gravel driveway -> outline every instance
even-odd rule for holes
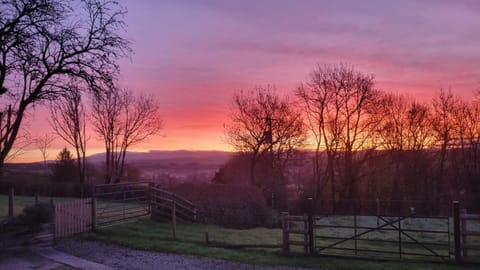
[[[274,269],[283,270],[305,269],[303,268],[279,267],[264,267],[225,261],[221,260],[203,258],[199,258],[191,256],[168,254],[149,251],[141,251],[113,245],[98,242],[71,240],[63,240],[57,245],[56,249],[73,255],[79,257],[118,269],[151,269],[166,270],[174,269],[191,270],[195,269],[202,270],[230,269],[249,270],[261,269],[272,270]]]

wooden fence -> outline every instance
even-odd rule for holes
[[[55,231],[55,238],[69,236],[78,233],[86,232],[91,230],[93,226],[94,214],[93,208],[94,204],[92,198],[88,198],[86,199],[77,199],[59,202],[54,202],[55,223],[54,233]]]
[[[125,183],[95,185],[93,188],[93,196],[96,201],[96,205],[95,209],[96,213],[96,221],[94,226],[107,226],[128,220],[133,220],[142,217],[150,215],[150,182],[123,182]]]
[[[157,186],[153,185],[150,188],[150,200],[152,215],[162,217],[171,217],[174,215],[182,220],[188,221],[195,222],[197,218],[197,212],[196,208],[194,204],[188,200],[174,193],[164,190]]]
[[[304,253],[308,253],[309,249],[309,220],[307,214],[305,214],[302,216],[291,216],[287,213],[282,213],[282,247],[283,253],[288,254],[291,250],[291,246],[302,246]],[[298,239],[298,237],[292,239],[291,235],[299,235],[303,239]]]
[[[466,261],[480,262],[480,232],[479,228],[480,224],[480,214],[468,214],[466,209],[462,209],[460,213],[460,222],[461,226],[460,230],[461,238],[461,245],[462,259]]]

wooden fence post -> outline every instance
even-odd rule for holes
[[[95,185],[92,184],[91,190],[92,194],[91,203],[91,212],[92,218],[91,216],[92,227],[92,231],[95,231],[97,227],[97,214],[96,210],[97,202],[96,198]]]
[[[9,218],[13,218],[14,214],[14,189],[12,186],[9,190],[8,205],[8,214]]]
[[[176,240],[176,205],[174,200],[172,200],[172,234],[173,240]]]
[[[460,231],[461,235],[462,255],[463,256],[465,257],[468,256],[468,252],[466,248],[465,247],[467,244],[467,233],[466,235],[467,229],[467,220],[463,218],[462,217],[462,216],[466,216],[467,212],[467,210],[465,209],[461,209],[460,212],[460,223],[461,227]]]
[[[53,212],[53,230],[54,242],[57,243],[58,231],[58,227],[57,229],[58,224],[57,217],[57,205],[56,207],[55,202],[52,198],[50,201],[50,202]]]
[[[150,182],[148,185],[147,197],[148,203],[148,213],[151,217],[152,213],[152,202],[153,200],[152,201],[153,194],[152,196],[153,190],[153,182]]]
[[[207,247],[210,243],[209,238],[209,233],[207,232],[205,232],[205,240]]]
[[[460,214],[459,203],[458,201],[454,201],[452,202],[453,206],[453,210],[454,228],[454,250],[455,260],[458,264],[462,262],[461,253],[461,240],[460,219]]]
[[[289,242],[289,234],[288,229],[289,231],[288,221],[287,216],[288,218],[288,212],[284,212],[281,214],[282,218],[282,233],[283,231],[282,238],[282,249],[284,254],[288,254],[290,253]]]
[[[309,242],[310,244],[309,237],[309,225],[310,227],[308,220],[309,222],[309,215],[308,217],[307,213],[304,213],[303,219],[304,229],[303,227],[304,235],[304,252],[305,254],[309,254]]]
[[[308,220],[308,228],[309,254],[313,254],[314,252],[314,226],[313,207],[313,198],[307,198],[307,202]]]
[[[97,206],[96,208],[97,202],[95,197],[92,197],[91,200],[91,219],[92,225],[91,223],[92,229],[92,231],[95,231],[97,226],[97,211],[96,213]]]

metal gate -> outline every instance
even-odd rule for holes
[[[450,220],[448,216],[428,217],[422,217],[413,214],[399,217],[391,216],[340,215],[324,215],[316,216],[314,224],[315,240],[315,250],[318,254],[344,256],[386,258],[411,258],[447,261],[450,257],[451,244],[450,237]]]
[[[93,196],[95,199],[96,208],[95,206],[96,215],[95,226],[106,226],[127,220],[135,219],[141,217],[150,215],[150,198],[149,193],[151,184],[148,182],[128,182],[124,183],[112,184],[95,185],[93,189]]]

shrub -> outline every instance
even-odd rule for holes
[[[49,203],[38,203],[24,208],[22,213],[18,216],[18,220],[19,224],[29,227],[31,231],[38,231],[41,229],[41,225],[47,223],[51,223],[53,220],[53,206]]]
[[[265,221],[265,215],[267,211],[266,203],[262,192],[257,188],[244,185],[194,184],[180,184],[170,187],[172,191],[192,201],[198,209],[198,219],[200,222],[211,223],[228,227],[237,228],[249,228],[264,225]]]

